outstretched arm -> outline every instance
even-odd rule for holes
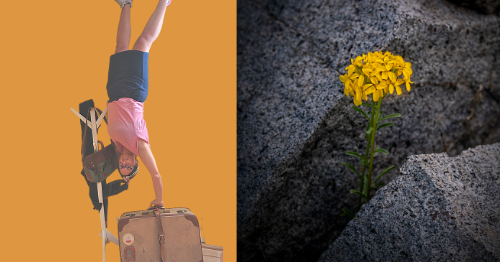
[[[138,144],[139,156],[151,175],[155,192],[156,199],[151,202],[150,206],[155,205],[159,206],[163,206],[163,202],[162,197],[163,189],[161,177],[157,167],[155,159],[153,155],[150,147],[147,142],[141,139],[138,139]]]

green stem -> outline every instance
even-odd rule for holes
[[[363,164],[362,175],[360,181],[360,192],[363,192],[364,180],[365,176],[366,164]],[[360,208],[361,207],[362,197],[363,196],[359,195],[358,202],[358,212]],[[369,147],[367,146],[366,152],[365,155],[365,159],[367,159],[369,151]]]
[[[376,110],[375,109],[376,103],[377,102],[373,101],[373,95],[372,97],[372,104],[373,106],[371,112],[370,124],[369,128],[373,128],[373,124]],[[362,193],[366,196],[367,196],[368,190],[368,174],[362,176],[362,178],[364,182],[363,186],[364,186]],[[370,148],[371,150],[372,139],[371,139],[373,132],[371,132],[367,140],[367,151],[369,152]],[[365,203],[369,200],[365,199]],[[368,156],[365,158],[368,159]],[[369,164],[370,163],[366,164],[369,165]]]
[[[369,166],[369,170],[367,182],[367,185],[365,185],[367,198],[365,203],[369,201],[371,199],[370,194],[371,188],[371,184],[372,170],[374,153],[375,137],[377,125],[378,115],[379,115],[380,107],[383,97],[380,97],[377,104],[374,118],[371,120],[373,121],[372,126],[373,130],[371,136],[372,134],[371,143],[371,150]]]
[[[364,192],[364,187],[365,173],[367,165],[365,164],[363,164],[362,175],[360,181],[360,186],[359,190],[360,192]],[[371,141],[368,137],[367,141],[368,143],[365,154],[365,159],[369,158],[368,157]],[[372,110],[370,110],[370,119],[369,126],[372,126],[372,123],[375,112],[372,107]],[[358,197],[358,206],[357,211],[359,211],[361,206],[362,198],[362,197],[360,194]]]

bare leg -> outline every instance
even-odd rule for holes
[[[122,9],[121,13],[120,18],[117,35],[117,43],[115,53],[118,53],[124,51],[129,50],[129,46],[131,35],[130,14],[130,5],[126,4]]]
[[[169,1],[167,0],[160,0],[155,10],[151,16],[144,29],[142,33],[134,45],[133,50],[139,50],[145,52],[149,52],[150,48],[152,44],[157,38],[162,28],[163,20],[167,5]]]

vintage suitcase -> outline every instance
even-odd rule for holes
[[[183,262],[199,262],[203,261],[202,245],[200,235],[200,230],[198,221],[195,215],[187,208],[172,208],[166,209],[137,211],[124,213],[118,220],[118,235],[121,261],[124,262]],[[163,249],[161,248],[162,236],[164,240]],[[161,220],[161,226],[157,223]]]
[[[202,247],[203,255],[204,262],[223,262],[223,247],[219,246],[209,245],[202,243]]]

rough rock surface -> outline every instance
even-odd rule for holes
[[[500,141],[500,71],[500,18],[492,15],[484,15],[452,4],[446,1],[402,0],[331,1],[321,0],[302,1],[294,0],[239,0],[238,5],[238,114],[237,119],[238,149],[238,261],[316,261],[341,232],[347,222],[346,217],[338,217],[342,207],[354,208],[357,196],[348,193],[349,189],[357,187],[358,179],[339,162],[345,161],[355,164],[355,159],[344,154],[346,150],[364,151],[365,145],[361,134],[367,123],[352,108],[352,100],[344,96],[339,76],[352,58],[370,51],[389,51],[412,63],[414,84],[411,92],[404,91],[402,96],[392,95],[385,99],[382,108],[384,113],[401,113],[403,117],[393,121],[395,125],[377,133],[377,145],[389,151],[389,156],[376,156],[375,173],[393,164],[401,165],[408,155],[446,151],[451,155],[456,155],[465,149],[478,144],[489,144]],[[393,171],[386,176],[384,183],[392,180],[398,173]]]
[[[401,169],[401,175],[380,190],[371,201],[363,206],[358,214],[347,226],[339,237],[321,257],[319,261],[483,261],[500,261],[500,143],[487,146],[480,146],[463,152],[458,157],[448,157],[446,153],[410,156]]]

